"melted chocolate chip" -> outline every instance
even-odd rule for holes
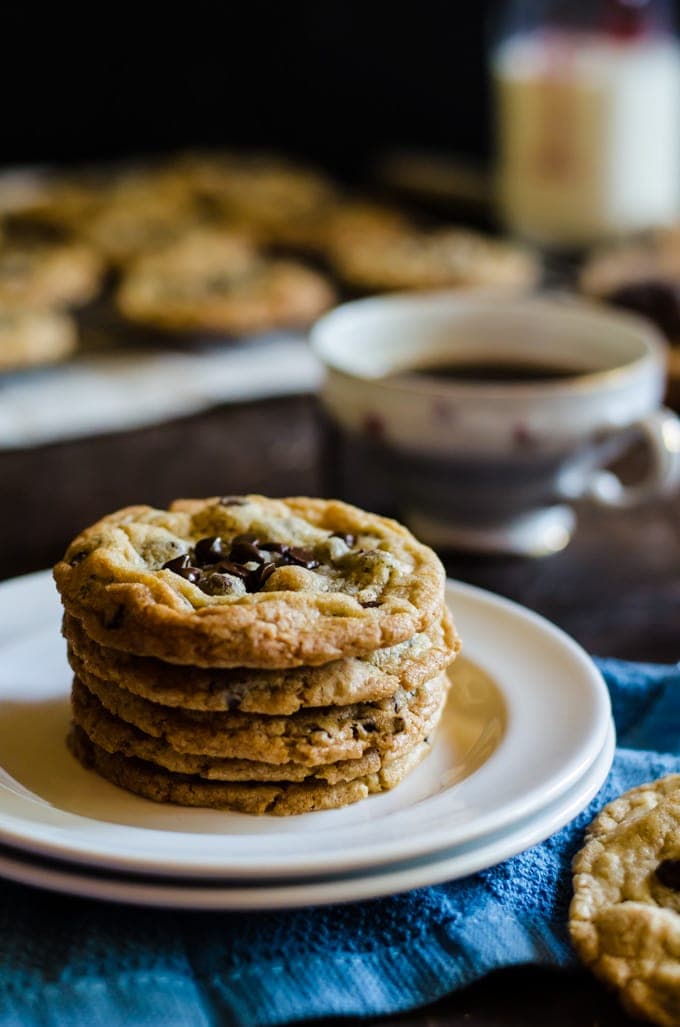
[[[70,564],[73,568],[86,559],[89,554],[90,553],[83,551],[75,554],[70,560]]]
[[[675,891],[680,891],[680,859],[671,859],[669,858],[662,861],[658,866],[655,871],[657,879],[665,886]]]
[[[260,543],[259,537],[257,535],[250,533],[244,533],[236,536],[232,539],[232,545],[246,544],[250,544],[257,547]]]
[[[188,554],[184,554],[166,561],[162,566],[162,569],[168,569],[176,573],[178,573],[190,566],[190,562]]]
[[[183,555],[172,559],[163,564],[163,569],[168,569],[192,583],[196,583],[202,574],[200,568],[192,566],[188,554]]]
[[[201,539],[195,544],[194,551],[196,561],[200,564],[214,564],[227,555],[224,551],[221,536],[213,536]]]
[[[252,588],[248,587],[250,591],[258,591],[265,583],[277,568],[277,565],[273,562],[267,562],[257,569],[257,571],[253,571],[248,583],[249,587],[252,579]]]
[[[350,533],[333,532],[330,537],[333,538],[340,538],[350,549],[354,546],[356,542],[356,536]]]
[[[297,547],[292,547],[284,554],[285,561],[291,564],[303,567],[310,570],[320,566],[320,562],[315,558],[314,554],[311,550]]]
[[[235,562],[244,564],[253,561],[259,563],[265,563],[265,558],[258,548],[257,542],[234,540],[230,553],[230,559]]]
[[[218,564],[214,565],[214,570],[234,576],[242,579],[246,579],[250,573],[247,568],[238,563],[228,560],[221,560]]]
[[[219,499],[218,504],[226,507],[231,506],[244,506],[248,504],[248,500],[239,496],[224,496]]]
[[[290,547],[288,544],[277,542],[270,542],[268,541],[260,543],[261,548],[267,551],[283,555],[289,551]]]
[[[372,601],[369,601],[361,603],[362,608],[376,608],[380,606],[380,602],[376,600]]]
[[[275,542],[261,542],[257,535],[250,533],[236,535],[230,544],[229,553],[225,551],[223,539],[218,535],[200,539],[194,546],[193,561],[188,554],[170,560],[163,566],[193,582],[197,582],[203,591],[212,595],[227,594],[233,590],[233,584],[224,578],[237,577],[244,582],[248,592],[259,591],[277,567],[283,564],[294,565],[310,570],[320,565],[312,550],[300,547],[292,547],[285,543]],[[253,564],[261,565],[253,568]]]

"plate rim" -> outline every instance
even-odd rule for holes
[[[101,874],[88,874],[80,867],[51,868],[22,859],[20,849],[15,860],[0,853],[0,874],[15,882],[49,891],[102,901],[131,904],[146,908],[225,912],[250,912],[272,910],[298,909],[314,906],[366,901],[463,878],[500,863],[542,842],[572,821],[598,793],[609,773],[614,756],[616,739],[614,721],[610,718],[604,746],[580,780],[546,807],[502,830],[421,861],[414,867],[410,863],[389,865],[377,872],[342,875],[311,883],[304,880],[246,887],[242,881],[235,887],[213,884],[197,887],[178,879],[169,883],[153,883],[140,878],[133,882]]]
[[[501,814],[496,810],[468,823],[463,836],[452,839],[450,828],[444,827],[437,832],[402,836],[398,843],[393,839],[381,845],[370,843],[359,851],[349,849],[343,858],[333,860],[333,870],[339,872],[382,865],[397,860],[417,858],[453,845],[467,842],[495,830],[499,830],[541,808],[572,786],[600,750],[607,731],[611,707],[608,692],[601,674],[589,656],[577,642],[550,621],[520,604],[484,589],[449,579],[446,593],[467,597],[484,605],[504,609],[549,637],[570,654],[598,697],[602,722],[599,731],[592,734],[588,746],[552,789],[537,786],[528,803],[526,795],[506,805]],[[252,857],[231,858],[225,869],[224,854],[217,858],[173,853],[172,867],[157,853],[130,853],[112,856],[107,846],[111,839],[102,839],[97,847],[70,838],[65,841],[26,835],[26,822],[0,809],[0,840],[14,847],[71,862],[123,870],[160,874],[210,877],[236,875],[244,880],[275,876],[300,877],[318,872],[319,862],[328,857],[328,852],[317,852],[312,858],[304,859],[290,855],[270,865],[258,860],[255,866]],[[51,572],[42,571],[0,583],[0,593],[23,584],[41,587]],[[150,829],[119,825],[136,836],[148,836]],[[91,819],[82,815],[63,811],[67,823]],[[173,836],[185,837],[187,832],[162,831],[163,836],[168,844]],[[102,832],[102,824],[115,829],[115,823],[91,820]],[[404,815],[408,810],[399,810],[386,816]],[[498,689],[504,694],[503,681],[497,681]],[[0,803],[6,789],[0,784]],[[433,804],[438,797],[432,796],[427,801]],[[7,637],[0,634],[0,646]]]

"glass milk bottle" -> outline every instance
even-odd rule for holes
[[[680,49],[673,33],[669,4],[661,0],[517,0],[507,5],[502,34],[492,53],[497,129],[497,193],[502,217],[508,229],[554,249],[579,247],[609,237],[672,222],[680,213]]]

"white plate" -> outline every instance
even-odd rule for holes
[[[609,729],[603,750],[578,782],[561,797],[533,816],[521,820],[505,830],[428,858],[383,869],[321,880],[245,885],[241,882],[234,885],[212,882],[124,877],[59,865],[24,854],[17,856],[9,850],[0,853],[0,874],[18,882],[77,896],[149,906],[182,909],[222,911],[280,909],[366,900],[460,878],[496,864],[542,841],[574,818],[593,798],[606,778],[613,756],[615,739],[613,723]]]
[[[257,879],[347,872],[423,856],[499,831],[545,807],[578,781],[603,747],[610,720],[609,696],[601,676],[584,651],[559,629],[522,607],[469,586],[451,583],[446,594],[462,637],[468,663],[457,661],[451,698],[432,755],[394,791],[343,809],[287,818],[251,816],[154,804],[113,786],[77,764],[63,746],[68,718],[69,673],[59,632],[60,612],[49,575],[39,574],[0,585],[0,842],[51,857],[114,869],[157,874]]]

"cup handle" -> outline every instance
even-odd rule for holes
[[[614,472],[607,470],[598,470],[588,477],[580,498],[588,499],[602,506],[621,509],[629,508],[652,499],[670,495],[680,486],[680,419],[672,410],[661,408],[630,426],[641,432],[648,448],[650,459],[650,468],[644,480],[632,486],[625,485]]]

